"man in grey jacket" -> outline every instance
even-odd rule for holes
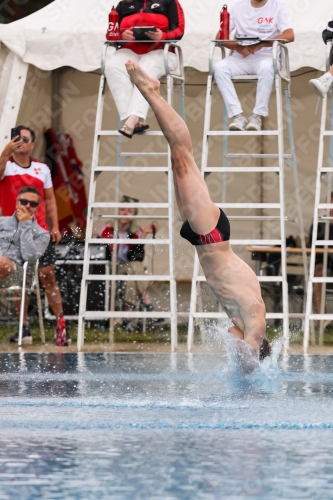
[[[6,217],[0,217],[0,287],[7,287],[18,284],[21,284],[23,279],[22,266],[25,261],[32,262],[40,258],[44,253],[48,245],[50,237],[48,232],[39,226],[34,216],[38,208],[40,201],[40,195],[37,189],[33,186],[26,186],[20,190],[16,203],[16,211],[12,216]],[[32,338],[27,323],[27,311],[25,311],[23,334],[24,343],[28,344],[32,342]],[[18,339],[18,331],[9,340],[15,343]],[[19,317],[19,307],[17,307],[17,313]]]

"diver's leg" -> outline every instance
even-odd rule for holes
[[[212,202],[205,182],[193,158],[191,138],[186,124],[176,112],[164,99],[159,92],[160,82],[143,71],[137,62],[127,61],[126,66],[132,81],[149,103],[156,117],[162,131],[170,146],[177,199],[182,216],[188,220],[193,230],[199,234],[207,234],[215,228],[220,215],[218,207]]]

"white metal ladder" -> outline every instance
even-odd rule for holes
[[[0,290],[0,292],[5,291],[9,291],[13,292],[19,290],[21,291],[21,297],[15,297],[14,300],[21,300],[20,309],[19,325],[18,334],[18,348],[22,347],[23,328],[24,322],[24,318],[25,302],[27,299],[26,292],[30,292],[35,291],[37,304],[39,324],[41,340],[41,344],[45,344],[45,334],[40,291],[38,271],[38,264],[39,260],[29,264],[26,260],[23,265],[23,272],[22,285],[14,285],[6,289]],[[28,287],[27,283],[28,269],[30,264],[33,269],[33,274],[31,277],[31,282]]]
[[[325,326],[333,320],[333,314],[325,313],[326,289],[326,283],[333,283],[333,277],[327,277],[328,252],[329,246],[333,247],[333,242],[329,237],[329,227],[331,218],[330,211],[333,207],[331,200],[333,165],[333,108],[332,87],[331,90],[331,101],[329,123],[330,129],[326,128],[327,120],[328,94],[326,94],[322,100],[322,109],[320,127],[319,147],[317,169],[315,195],[312,239],[310,265],[306,309],[305,326],[304,330],[303,345],[304,353],[308,352],[311,320],[320,320],[319,339],[319,346],[323,345]],[[322,283],[320,315],[312,313],[313,302],[313,283]],[[314,277],[315,270],[316,254],[318,247],[323,247],[323,273],[322,277]],[[318,240],[318,224],[321,220],[325,225],[324,240]],[[320,203],[322,192],[322,184],[324,177],[326,180],[326,203]],[[324,159],[326,138],[329,138],[329,154],[328,159]],[[327,44],[328,55],[333,44],[333,40]],[[315,338],[314,333],[311,335],[313,344],[315,342]],[[327,160],[327,166],[323,165]],[[319,214],[324,211],[325,215]],[[329,67],[327,58],[327,68]]]
[[[171,342],[171,352],[177,347],[177,309],[176,286],[174,271],[174,240],[173,235],[174,195],[170,148],[165,152],[122,152],[121,140],[123,136],[116,130],[102,130],[102,122],[106,83],[104,68],[106,53],[109,46],[114,46],[113,42],[106,42],[102,60],[102,72],[99,89],[91,171],[90,187],[88,205],[86,237],[79,312],[77,348],[81,351],[84,344],[84,334],[85,320],[94,320],[110,318],[109,342],[114,343],[114,324],[116,319],[123,318],[170,318]],[[119,216],[117,210],[121,207],[144,209],[164,209],[165,215],[138,215],[137,219],[166,219],[168,223],[168,238],[134,239],[126,239],[127,244],[166,245],[169,249],[169,275],[116,275],[117,257],[117,245],[125,241],[116,237],[112,239],[92,238],[93,220],[105,218],[114,220],[114,235],[117,236],[118,222]],[[160,282],[168,281],[170,285],[170,310],[166,312],[122,311],[115,311],[116,281],[146,281]],[[139,173],[146,172],[165,172],[168,177],[168,201],[164,203],[120,203],[120,177],[123,172]],[[173,86],[174,80],[179,82],[180,112],[184,118],[184,68],[181,48],[173,42],[165,42],[164,49],[164,56],[167,90],[167,101],[173,107]],[[99,280],[111,282],[111,302],[109,311],[86,311],[88,280]],[[95,275],[89,274],[90,249],[91,244],[113,244],[111,275]],[[95,202],[97,177],[103,172],[109,172],[116,173],[115,200],[108,202]],[[103,136],[117,136],[117,160],[115,166],[99,166],[100,138]],[[124,164],[129,158],[134,157],[163,157],[167,159],[166,166],[125,166]],[[179,66],[177,72],[171,72],[168,63],[168,52],[170,47],[174,48],[178,58]],[[105,215],[96,215],[96,211],[107,208],[116,213]],[[163,136],[162,131],[145,131],[143,135],[156,136]],[[118,125],[122,124],[118,117]]]
[[[283,313],[266,313],[266,319],[282,319],[286,350],[289,345],[289,317],[288,288],[286,266],[285,201],[284,196],[284,166],[286,161],[293,171],[298,212],[298,219],[302,244],[302,252],[305,277],[307,282],[307,264],[303,222],[298,185],[298,178],[292,126],[290,103],[290,75],[288,53],[286,46],[276,41],[273,45],[272,53],[275,75],[275,84],[277,107],[277,130],[247,131],[228,131],[226,110],[224,105],[224,131],[214,131],[210,129],[213,80],[213,64],[215,47],[220,47],[222,52],[222,58],[225,58],[225,49],[216,42],[212,42],[210,52],[208,81],[207,86],[201,171],[203,176],[218,172],[222,174],[223,179],[222,194],[222,202],[216,205],[223,209],[265,209],[277,212],[277,215],[237,216],[229,216],[229,220],[276,220],[280,220],[280,239],[249,239],[231,240],[231,245],[248,245],[281,246],[281,276],[258,276],[259,282],[276,282],[282,284],[282,295]],[[279,203],[226,203],[225,179],[227,174],[232,172],[238,174],[253,172],[275,172],[279,177]],[[255,136],[276,136],[278,141],[278,153],[272,154],[227,153],[228,141],[229,136]],[[196,319],[227,318],[226,314],[221,312],[197,312],[198,285],[206,279],[200,273],[199,258],[195,255],[191,294],[188,334],[188,351],[192,350],[194,334],[194,323]],[[208,167],[209,137],[223,136],[223,167]],[[282,79],[287,85],[285,91],[286,109],[290,147],[290,154],[284,154],[282,95]],[[232,166],[233,161],[238,158],[250,158],[254,160],[267,159],[276,159],[278,165],[269,167],[261,166]],[[235,82],[250,82],[258,80],[257,75],[242,75],[231,78]],[[282,67],[280,68],[278,52],[282,51]]]

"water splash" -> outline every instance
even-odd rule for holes
[[[282,371],[278,364],[278,358],[282,347],[284,343],[284,339],[282,334],[271,342],[272,352],[270,356],[266,357],[263,361],[256,363],[254,361],[253,366],[247,361],[253,359],[252,350],[248,343],[238,338],[227,330],[232,323],[230,321],[226,321],[219,325],[214,325],[210,324],[205,333],[206,341],[212,345],[218,345],[224,348],[227,358],[227,365],[224,372],[232,376],[241,377],[249,377],[254,378],[259,377],[274,378],[282,373]],[[249,369],[244,371],[248,363]]]

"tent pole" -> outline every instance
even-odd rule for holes
[[[20,58],[11,52],[9,52],[2,70],[3,74],[2,77],[5,76],[5,81],[7,81],[7,90],[2,109],[0,109],[0,153],[10,140],[10,129],[15,127],[21,103],[26,80],[29,66],[28,64],[23,62]]]
[[[52,117],[51,126],[54,132],[57,133],[59,132],[59,127],[62,121],[62,113],[63,112],[59,113],[59,102],[54,99],[54,96],[59,96],[60,84],[61,68],[57,68],[52,71]]]

